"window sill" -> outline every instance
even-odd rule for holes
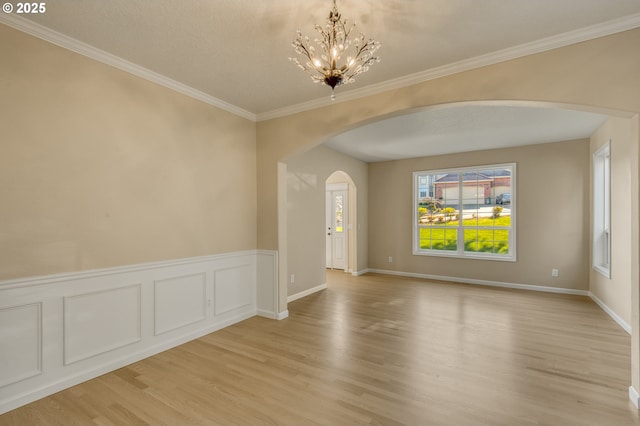
[[[413,255],[421,256],[438,257],[442,257],[458,259],[483,260],[509,262],[516,262],[516,258],[515,254],[507,256],[503,255],[480,254],[471,254],[469,253],[462,255],[457,252],[424,251],[420,250],[416,251],[413,251]]]
[[[595,265],[593,265],[592,268],[597,272],[605,277],[609,279],[611,279],[611,272],[610,268],[606,268],[601,266]]]

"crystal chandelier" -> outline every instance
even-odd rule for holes
[[[309,74],[314,82],[323,83],[332,89],[331,99],[335,99],[334,91],[335,87],[344,84],[353,83],[355,76],[367,71],[372,64],[380,61],[380,57],[375,57],[374,53],[379,49],[380,43],[371,39],[366,40],[363,33],[352,40],[348,37],[356,24],[349,26],[346,20],[341,20],[341,15],[336,6],[336,0],[333,0],[333,6],[329,13],[326,24],[324,28],[319,25],[314,26],[321,37],[314,40],[318,48],[318,52],[310,42],[309,38],[302,35],[301,31],[297,30],[297,37],[292,43],[296,53],[302,57],[303,63],[296,58],[290,58],[296,65]],[[352,44],[354,48],[350,55],[348,51]],[[348,55],[343,63],[341,60],[344,55]]]

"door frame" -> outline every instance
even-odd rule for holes
[[[350,230],[349,212],[350,208],[349,195],[349,184],[346,182],[342,183],[325,183],[325,231],[331,233],[331,239],[325,237],[325,249],[326,255],[325,264],[327,268],[334,269],[340,269],[346,272],[349,270],[349,250]],[[333,192],[344,192],[343,207],[343,221],[344,243],[344,268],[335,268],[334,257],[333,235],[335,231],[334,229],[326,229],[328,223],[333,223]]]

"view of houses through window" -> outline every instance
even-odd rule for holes
[[[515,184],[515,163],[467,168],[414,172],[414,254],[428,254],[468,257],[484,257],[505,260],[515,260]]]

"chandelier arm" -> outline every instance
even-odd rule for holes
[[[342,30],[345,35],[345,40],[347,40],[348,39],[351,32],[355,27],[355,24],[353,24],[349,27],[348,31],[346,25],[347,25],[347,21],[346,20],[341,22]]]
[[[302,50],[302,53],[311,61],[313,61],[313,57],[310,53],[306,46],[304,44],[299,46]]]
[[[362,47],[358,49],[356,57],[357,61],[361,54],[366,53],[364,54],[369,53],[373,54],[378,47],[373,43],[371,41],[367,41]]]
[[[292,44],[296,52],[301,56],[306,59],[304,64],[296,58],[288,58],[306,72],[316,83],[320,82],[334,89],[336,86],[354,82],[353,77],[367,71],[372,64],[381,60],[377,57],[372,57],[376,50],[380,47],[380,43],[372,39],[366,40],[362,33],[353,40],[349,39],[356,26],[355,23],[350,24],[346,19],[342,20],[336,4],[336,0],[333,0],[333,7],[330,11],[324,27],[316,24],[315,28],[319,34],[319,38],[315,39],[316,49],[310,42],[308,37],[303,37],[302,33],[298,30],[298,37]],[[355,56],[348,55],[348,50],[353,43]],[[343,54],[347,54],[345,63],[340,64]]]

